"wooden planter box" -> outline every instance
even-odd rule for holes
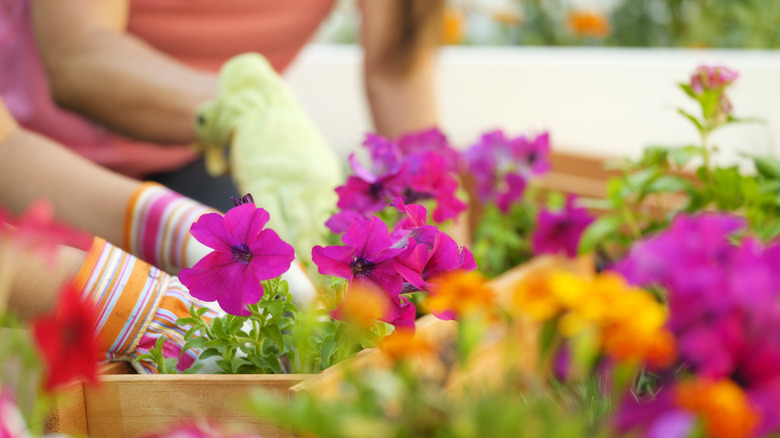
[[[210,419],[267,437],[292,437],[289,432],[270,425],[247,413],[244,407],[250,393],[259,389],[286,394],[290,388],[313,376],[303,374],[281,375],[138,375],[125,363],[112,363],[103,367],[101,380],[98,385],[75,383],[56,401],[46,427],[48,433],[61,433],[94,437],[140,437],[163,432],[179,425]]]

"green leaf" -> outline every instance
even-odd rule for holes
[[[199,359],[202,360],[208,359],[208,358],[217,356],[221,356],[222,354],[220,351],[214,348],[207,348],[200,354]]]
[[[164,359],[164,363],[165,373],[172,374],[178,374],[178,370],[177,372],[176,367],[178,364],[178,359],[174,357],[175,358],[166,358]]]
[[[670,157],[675,166],[680,167],[684,166],[694,157],[702,154],[702,150],[701,147],[693,145],[684,146],[670,149]]]
[[[695,98],[696,94],[693,89],[689,84],[683,83],[679,83],[678,86],[690,97]]]
[[[284,310],[282,300],[274,299],[266,303],[266,308],[274,319],[279,318],[282,316]]]
[[[262,329],[261,333],[265,336],[271,339],[275,345],[279,347],[281,351],[284,347],[284,340],[281,331],[278,326],[272,325],[267,325]]]
[[[678,109],[678,112],[690,120],[696,126],[699,131],[699,132],[703,132],[703,127],[701,122],[694,116],[682,109]]]
[[[238,374],[238,371],[240,367],[245,365],[249,365],[254,366],[253,362],[248,359],[244,358],[235,358],[231,365],[231,373],[234,374]]]
[[[772,157],[762,156],[753,156],[753,161],[757,170],[759,174],[769,179],[780,179],[780,161]]]
[[[193,365],[187,369],[182,372],[182,374],[195,374],[202,369],[204,365],[202,363],[198,363]]]
[[[646,193],[667,193],[688,192],[694,187],[689,181],[682,177],[674,175],[664,175],[651,182],[645,190]]]
[[[580,239],[579,250],[580,253],[587,253],[593,251],[598,245],[598,244],[608,236],[618,231],[624,222],[620,216],[602,216],[595,221],[585,230]]]
[[[225,331],[223,327],[224,322],[223,321],[224,317],[218,317],[213,320],[212,326],[212,330],[217,337],[220,338],[227,338],[229,337]]]
[[[178,318],[175,322],[176,325],[180,326],[193,325],[193,326],[197,325],[198,321],[194,318],[190,317],[184,317],[182,318]]]
[[[182,352],[186,352],[188,350],[192,348],[200,348],[204,347],[206,341],[206,337],[196,337],[187,341],[184,345],[182,349]]]
[[[229,346],[231,343],[229,340],[225,339],[214,339],[212,340],[206,341],[203,346],[210,349],[213,348],[217,349],[220,348]]]
[[[197,316],[201,317],[210,310],[208,307],[204,307],[197,309],[196,313],[197,315]]]

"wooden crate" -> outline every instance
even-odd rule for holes
[[[522,360],[518,362],[522,372],[536,373],[539,331],[541,326],[535,321],[520,318],[514,333],[499,332],[491,333],[491,340],[484,343],[474,355],[477,359],[468,364],[468,366],[450,373],[445,385],[448,390],[457,391],[466,383],[478,381],[487,388],[492,384],[504,384],[498,380],[501,376],[495,373],[496,363],[501,360],[502,342],[508,340],[519,345],[523,345],[525,354]],[[511,298],[517,284],[527,277],[549,269],[561,269],[583,276],[591,275],[595,272],[593,256],[583,256],[573,259],[568,259],[550,256],[538,256],[526,263],[510,270],[489,282],[496,295],[497,301],[504,307]],[[368,367],[387,367],[387,358],[377,349],[365,349],[356,356],[333,366],[322,372],[290,388],[290,393],[293,397],[297,394],[305,392],[314,393],[322,399],[333,399],[339,396],[339,384],[347,372]],[[427,315],[417,320],[415,336],[423,337],[438,349],[450,348],[457,338],[457,322],[440,320],[432,315]],[[439,371],[431,368],[429,363],[420,361],[413,364],[419,373],[425,373],[434,378]]]
[[[233,425],[266,437],[292,437],[288,431],[274,427],[247,413],[243,406],[251,392],[259,389],[287,395],[289,388],[313,376],[304,374],[282,375],[147,375],[132,374],[132,369],[126,363],[115,363],[103,366],[101,382],[96,385],[77,383],[72,385],[55,401],[52,413],[45,426],[49,433],[62,433],[94,437],[141,437],[165,431],[177,425],[212,419],[222,424]]]

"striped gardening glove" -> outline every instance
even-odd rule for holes
[[[299,258],[309,261],[312,247],[323,244],[327,230],[324,223],[336,209],[337,196],[334,190],[343,181],[338,159],[306,114],[300,107],[282,79],[262,56],[250,53],[237,56],[226,63],[220,73],[220,93],[217,99],[204,105],[197,116],[196,129],[199,139],[196,149],[205,154],[207,170],[216,175],[230,171],[240,192],[252,194],[257,205],[270,213],[271,221],[268,226],[277,231],[282,238],[293,246]]]
[[[176,278],[146,263],[99,238],[95,238],[92,246],[74,281],[74,285],[80,293],[82,299],[94,303],[97,316],[95,331],[107,360],[128,360],[141,373],[157,373],[157,368],[153,362],[145,360],[135,361],[155,346],[157,339],[163,336],[168,339],[163,346],[164,356],[179,358],[177,368],[180,372],[196,363],[202,348],[192,348],[181,354],[185,343],[183,336],[190,326],[179,326],[174,323],[178,318],[189,316],[190,305],[194,304],[196,308],[206,307],[205,303],[191,297],[184,286]],[[210,319],[217,315],[210,309],[203,318]]]

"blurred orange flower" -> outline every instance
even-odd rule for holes
[[[675,401],[677,405],[698,414],[702,417],[707,435],[717,438],[728,438],[750,437],[759,423],[760,415],[751,404],[746,394],[734,381],[723,379],[712,381],[698,379],[696,380],[679,383],[676,388]]]
[[[424,358],[428,357],[434,353],[434,349],[430,342],[426,338],[416,335],[414,330],[403,328],[398,328],[392,333],[384,338],[380,350],[389,358],[394,361],[415,358]]]
[[[469,272],[459,271],[454,271],[438,277],[433,281],[434,287],[426,302],[428,309],[440,319],[453,319],[473,312],[494,308],[494,292],[487,284],[486,278],[476,271]]]
[[[611,28],[608,17],[603,13],[599,11],[577,10],[570,10],[567,22],[569,29],[576,37],[581,38],[585,37],[604,38],[610,34]]]
[[[448,45],[455,45],[459,44],[463,41],[465,33],[465,18],[463,13],[456,8],[448,7],[445,11],[442,22],[441,35],[442,43]]]
[[[373,288],[364,284],[356,285],[351,288],[337,308],[333,313],[334,317],[352,324],[363,330],[368,330],[375,322],[379,320],[387,313],[391,306],[390,299],[387,295],[377,288]]]

